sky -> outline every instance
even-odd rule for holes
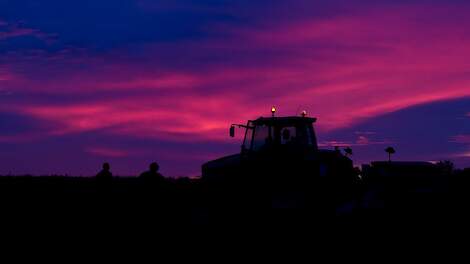
[[[355,165],[388,158],[384,148],[394,146],[396,160],[451,160],[459,167],[470,167],[470,2],[457,0],[365,0],[359,1],[337,0],[74,0],[0,0],[0,174],[48,174],[95,175],[104,161],[110,162],[115,175],[138,175],[154,160],[160,162],[162,174],[170,176],[199,175],[201,164],[209,160],[240,151],[241,139],[227,136],[230,124],[270,115],[271,106],[276,105],[280,116],[298,115],[303,109],[318,119],[316,126],[320,147],[330,149],[336,145],[353,147]]]

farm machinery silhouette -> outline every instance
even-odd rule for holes
[[[244,137],[240,153],[220,158],[203,164],[202,169],[202,181],[212,185],[222,196],[235,196],[235,200],[248,203],[259,202],[270,203],[272,207],[302,207],[325,204],[330,202],[339,203],[349,200],[353,197],[358,176],[354,169],[351,159],[337,151],[319,149],[313,124],[316,122],[316,118],[307,117],[305,110],[301,116],[275,117],[275,107],[272,111],[272,117],[261,117],[255,120],[251,120],[244,124],[233,124],[230,128],[230,136],[234,138],[236,128],[244,128]]]

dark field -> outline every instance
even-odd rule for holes
[[[462,219],[470,209],[470,193],[468,189],[470,182],[470,170],[460,170],[447,175],[439,175],[425,178],[419,177],[398,177],[394,178],[374,177],[364,178],[354,186],[356,194],[348,200],[340,202],[330,193],[330,189],[316,189],[317,193],[309,195],[309,203],[301,204],[285,203],[281,206],[275,205],[273,195],[266,186],[254,181],[229,185],[216,185],[199,180],[181,179],[166,179],[161,182],[148,182],[138,178],[114,178],[108,181],[101,181],[94,178],[62,177],[33,177],[29,176],[15,177],[6,176],[0,177],[0,197],[2,220],[25,219],[29,222],[46,221],[83,221],[87,223],[96,221],[96,225],[100,225],[104,221],[161,223],[189,225],[234,224],[251,223],[271,221],[287,224],[292,222],[308,224],[312,221],[355,222],[376,221],[396,219],[436,221],[440,219]]]

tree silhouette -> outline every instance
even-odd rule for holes
[[[445,161],[439,161],[437,164],[437,165],[441,170],[444,174],[449,175],[453,172],[455,167],[453,162],[448,160],[443,160]]]
[[[389,162],[391,162],[391,155],[396,153],[395,149],[392,147],[387,147],[385,150],[386,153],[387,151],[389,158]]]

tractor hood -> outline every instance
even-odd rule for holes
[[[214,160],[208,162],[202,165],[203,169],[212,169],[225,168],[239,165],[241,160],[241,154],[235,154],[233,155],[227,156]]]

